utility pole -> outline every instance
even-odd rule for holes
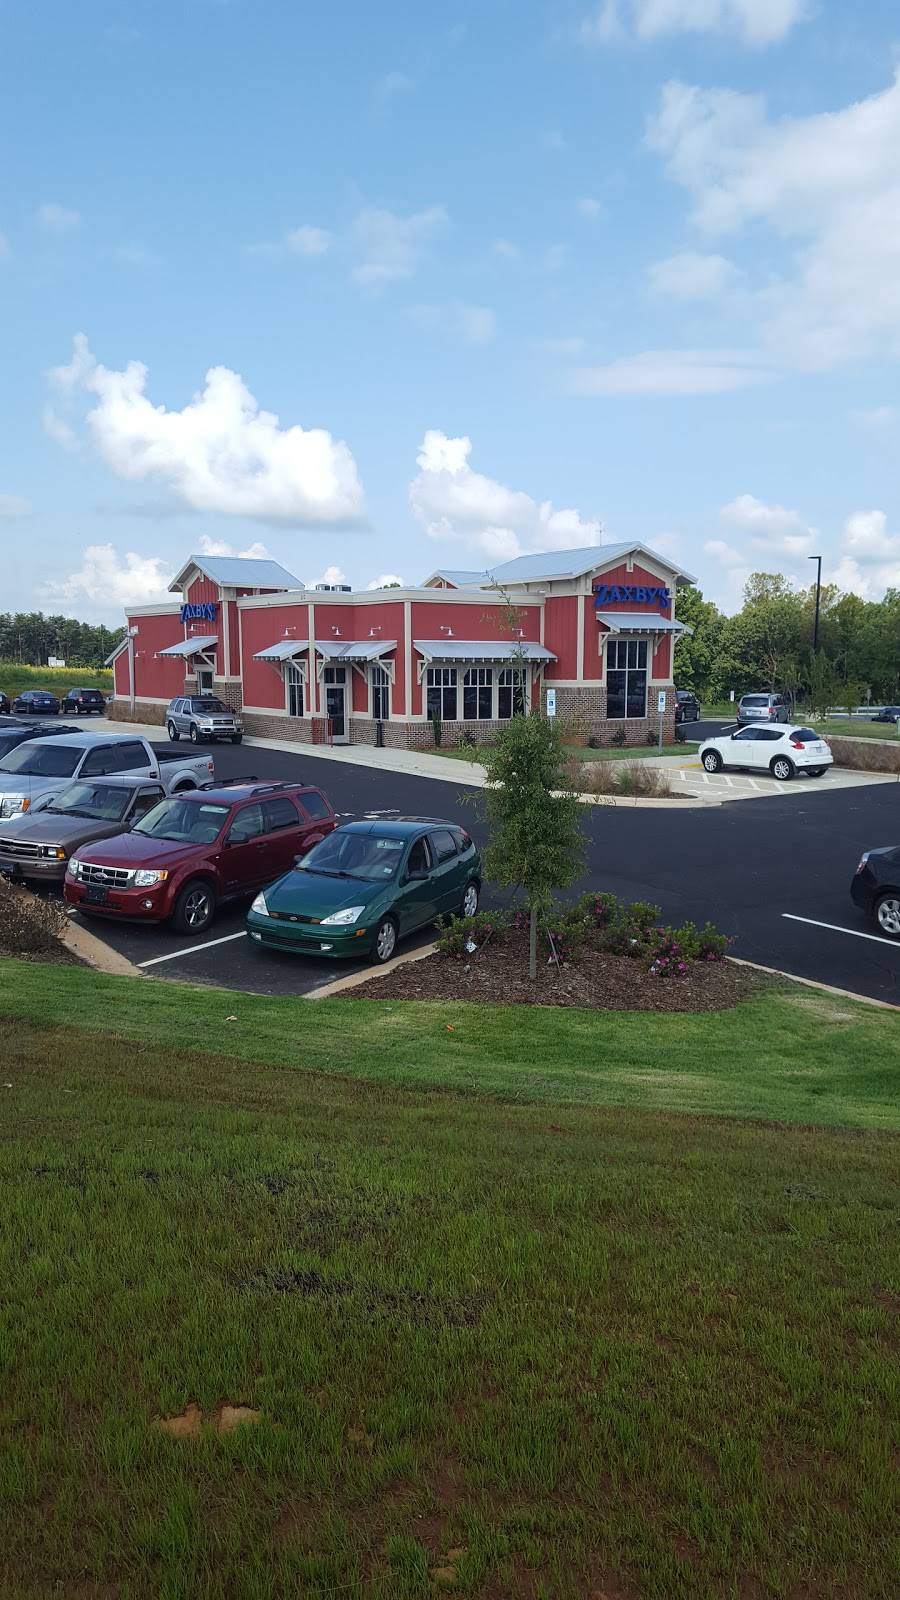
[[[815,605],[814,622],[813,649],[814,654],[818,651],[820,604],[822,560],[822,555],[814,555],[807,558],[817,562],[817,571]]]

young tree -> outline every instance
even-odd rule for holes
[[[550,906],[554,892],[569,885],[576,878],[582,861],[584,841],[580,823],[580,801],[566,788],[562,766],[561,731],[556,721],[534,712],[513,717],[500,733],[496,745],[483,756],[486,770],[485,810],[493,832],[483,858],[487,875],[501,886],[522,888],[529,917],[529,976],[534,982],[537,972],[537,930],[539,913]]]
[[[675,617],[692,630],[679,637],[675,646],[674,673],[675,683],[679,688],[693,691],[699,696],[705,696],[708,692],[721,651],[722,638],[726,620],[714,603],[705,599],[698,587],[685,585],[675,591]]]

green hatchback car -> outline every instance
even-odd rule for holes
[[[473,915],[478,907],[481,883],[480,856],[466,830],[441,819],[407,818],[388,821],[360,821],[341,826],[296,861],[293,869],[257,895],[247,916],[247,933],[254,943],[292,952],[330,958],[367,956],[380,965],[392,957],[399,939],[444,916]]]

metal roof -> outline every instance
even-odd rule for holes
[[[169,585],[170,592],[181,592],[186,574],[194,567],[215,583],[227,587],[239,587],[281,590],[303,590],[306,586],[277,562],[267,559],[198,555],[194,554],[190,557]]]
[[[478,587],[485,581],[486,575],[483,571],[459,570],[441,568],[434,571],[424,583],[423,587],[428,585],[434,578],[441,578],[457,586],[465,587],[470,586]]]
[[[523,659],[527,662],[541,662],[556,661],[556,656],[543,645],[530,641],[473,641],[454,639],[414,640],[413,644],[416,651],[429,660],[450,661],[472,661],[477,660],[498,662]]]
[[[189,637],[159,651],[158,655],[168,657],[188,657],[206,651],[217,644],[217,636],[198,636]]]
[[[670,560],[639,541],[626,543],[595,545],[521,556],[497,565],[483,576],[481,586],[525,583],[529,582],[574,579],[628,556],[644,553],[668,570],[689,581],[693,578]]]
[[[330,640],[315,640],[316,650],[327,659],[338,661],[369,662],[396,648],[397,640],[368,639],[360,641],[350,641],[334,638]]]
[[[667,618],[656,613],[630,613],[597,611],[597,619],[613,632],[660,633],[674,633],[693,632],[686,625],[676,620]]]
[[[265,661],[284,661],[308,649],[309,643],[308,639],[282,638],[259,652],[254,653],[253,659]]]

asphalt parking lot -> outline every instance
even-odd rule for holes
[[[794,783],[763,806],[747,801],[707,810],[691,806],[654,810],[606,806],[585,810],[586,871],[572,892],[601,887],[626,898],[658,902],[666,921],[713,921],[733,938],[733,955],[900,1005],[900,946],[875,934],[849,901],[849,883],[863,849],[900,841],[900,784],[890,783],[846,788]],[[192,941],[161,928],[109,924],[96,917],[87,925],[151,976],[214,984],[268,994],[306,993],[356,967],[257,950],[243,935],[244,904],[223,908],[205,937]],[[479,844],[487,832],[478,816],[479,792],[460,782],[444,782],[245,744],[215,748],[216,769],[223,777],[245,775],[315,782],[328,793],[337,811],[352,817],[375,811],[446,817],[466,824]]]

